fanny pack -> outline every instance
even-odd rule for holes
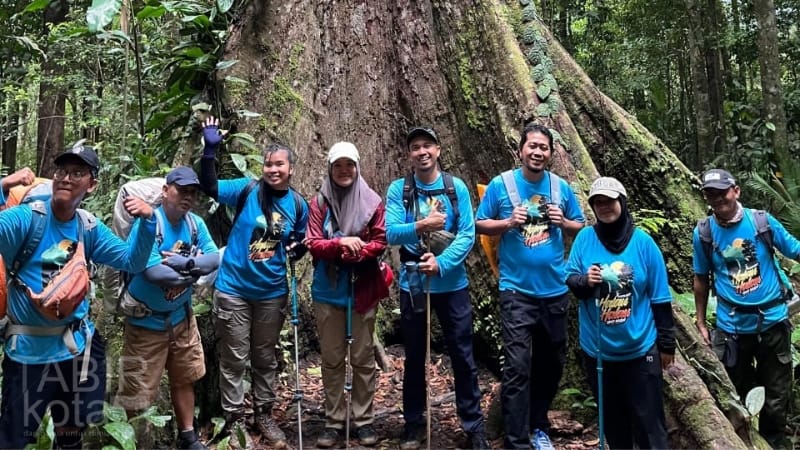
[[[34,293],[31,288],[23,285],[27,296],[39,312],[47,319],[53,321],[60,320],[72,314],[86,297],[89,291],[90,281],[88,265],[86,261],[82,236],[80,236],[76,249],[72,257],[55,275],[40,293]]]

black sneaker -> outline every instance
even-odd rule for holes
[[[472,433],[468,433],[469,444],[473,450],[487,450],[491,448],[488,443],[486,436],[484,432],[476,432]]]
[[[329,448],[334,446],[338,442],[340,437],[339,430],[332,428],[325,428],[322,432],[317,438],[316,442],[316,446],[320,448]]]
[[[403,435],[401,439],[400,448],[402,450],[418,450],[426,438],[426,431],[424,426],[420,424],[410,424],[406,423]]]
[[[361,445],[368,446],[372,446],[376,444],[378,440],[378,436],[376,431],[371,424],[367,424],[358,428],[356,431],[356,436],[359,441]]]
[[[209,450],[206,446],[200,442],[197,434],[193,428],[192,430],[184,431],[179,432],[177,441],[175,446],[179,449],[200,450]]]

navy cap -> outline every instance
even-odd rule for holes
[[[200,182],[196,173],[191,167],[181,166],[172,170],[166,175],[166,184],[175,184],[181,186],[190,186],[194,185],[199,186]]]
[[[415,138],[422,137],[426,137],[434,141],[439,146],[439,141],[436,134],[432,128],[424,127],[414,127],[408,131],[406,139],[406,146],[408,147]]]
[[[721,169],[711,169],[704,173],[702,177],[702,189],[710,188],[715,189],[725,190],[730,188],[736,186],[736,182],[733,176],[728,171]]]
[[[57,166],[60,166],[66,163],[71,159],[73,160],[77,159],[82,163],[90,167],[92,176],[96,178],[100,168],[100,163],[98,155],[91,146],[84,145],[84,138],[76,143],[73,147],[67,150],[56,157],[54,161]]]

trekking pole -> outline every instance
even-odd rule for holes
[[[292,318],[291,322],[294,330],[294,340],[296,379],[296,386],[293,398],[293,401],[297,403],[298,446],[301,450],[303,448],[302,421],[302,407],[303,391],[300,385],[299,356],[298,332],[299,322],[297,290],[295,263],[294,258],[289,257],[290,265],[291,286],[292,304]]]
[[[353,375],[351,363],[351,346],[353,341],[352,334],[352,310],[355,293],[355,273],[351,269],[350,280],[350,298],[348,298],[346,310],[346,337],[345,382],[344,391],[346,402],[346,416],[345,439],[346,448],[350,449],[350,426],[351,404],[352,381]]]
[[[426,355],[425,357],[426,381],[431,382],[430,376],[431,341],[431,294],[430,289],[431,279],[429,275],[426,278]],[[426,446],[428,450],[430,450],[431,446],[431,385],[428,383],[426,387]]]
[[[603,365],[602,361],[601,328],[602,324],[601,315],[600,284],[595,289],[595,300],[597,308],[596,353],[596,359],[597,363],[596,368],[597,372],[598,394],[598,425],[599,441],[598,446],[599,450],[605,450],[604,436],[603,385]]]

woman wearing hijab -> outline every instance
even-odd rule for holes
[[[567,269],[567,284],[579,300],[579,338],[589,383],[597,399],[598,395],[597,365],[599,355],[602,366],[603,415],[607,440],[611,448],[627,449],[634,448],[634,441],[639,449],[668,448],[662,393],[662,371],[673,362],[676,342],[666,268],[661,252],[651,237],[644,231],[635,227],[628,207],[626,189],[617,179],[602,176],[592,184],[589,201],[598,223],[580,231],[572,246]]]
[[[322,355],[322,378],[325,394],[326,427],[317,440],[317,446],[322,448],[333,447],[340,439],[345,427],[346,417],[353,412],[351,426],[362,445],[374,445],[377,441],[377,435],[373,427],[373,402],[376,380],[373,338],[377,302],[389,294],[381,272],[380,258],[387,245],[385,233],[384,207],[380,196],[367,185],[360,173],[358,149],[351,143],[339,142],[331,147],[328,154],[328,177],[323,183],[315,200],[311,202],[309,222],[305,242],[314,259],[314,276],[312,284],[312,295]],[[352,371],[351,411],[348,411],[344,391],[346,368],[345,358],[347,349],[346,336],[348,302],[352,302],[352,342],[350,350]]]

